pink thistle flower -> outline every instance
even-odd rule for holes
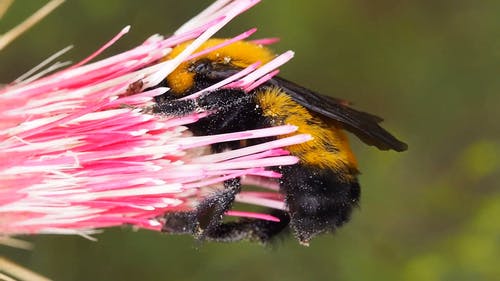
[[[127,224],[146,229],[160,230],[162,226],[157,217],[169,212],[191,209],[217,185],[228,179],[241,177],[243,182],[258,185],[270,190],[265,192],[241,192],[235,199],[240,202],[281,209],[285,208],[274,179],[281,175],[265,169],[272,166],[295,164],[299,160],[280,148],[310,140],[308,135],[295,135],[258,145],[211,155],[207,147],[214,143],[289,134],[297,130],[293,125],[219,135],[194,137],[183,125],[195,122],[210,112],[195,112],[185,117],[170,117],[151,114],[146,109],[154,104],[154,97],[167,92],[167,87],[140,92],[159,83],[183,61],[200,55],[193,52],[233,18],[256,4],[256,0],[215,1],[216,2],[184,25],[169,38],[154,35],[133,49],[93,63],[87,63],[129,31],[128,26],[95,53],[75,65],[47,76],[45,71],[18,80],[0,90],[0,235],[37,234],[41,233],[89,235],[95,233],[97,229]],[[277,68],[292,57],[293,53],[289,51],[262,66],[255,64],[227,79],[187,98],[192,98],[221,87],[236,87],[251,90],[277,74]],[[176,44],[195,39],[192,43],[174,59],[158,63]],[[268,220],[278,220],[270,215],[230,210],[227,215],[250,217]],[[230,42],[245,39],[256,30],[252,29],[234,38]],[[264,44],[274,43],[275,38],[259,40]]]

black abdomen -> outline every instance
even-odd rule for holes
[[[282,167],[280,171],[283,175],[280,181],[280,186],[282,194],[284,194],[291,218],[291,225],[298,239],[303,243],[307,243],[311,237],[324,232],[331,232],[349,220],[353,207],[357,206],[360,196],[360,187],[354,176],[352,180],[345,181],[331,169],[320,169],[317,167],[298,164],[298,165]]]

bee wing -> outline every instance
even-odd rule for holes
[[[323,116],[342,123],[345,129],[358,136],[361,140],[367,144],[375,146],[382,150],[387,150],[392,149],[396,151],[403,151],[407,149],[407,144],[400,141],[378,124],[384,120],[378,116],[356,110],[348,106],[349,102],[344,100],[322,95],[279,77],[273,77],[263,85],[279,87],[288,94],[295,101],[310,110]],[[220,80],[229,77],[242,69],[231,65],[212,65],[209,71],[203,74],[211,79]]]
[[[370,145],[373,145],[382,150],[392,149],[396,151],[403,151],[407,149],[407,144],[400,141],[378,124],[384,120],[378,116],[356,110],[348,106],[348,102],[343,100],[318,94],[312,91],[280,77],[274,77],[266,83],[280,88],[288,94],[295,101],[308,109],[321,115],[339,122],[349,131],[356,135],[364,142]]]

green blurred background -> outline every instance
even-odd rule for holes
[[[406,153],[382,152],[352,140],[363,173],[360,178],[363,189],[361,208],[356,211],[351,222],[336,233],[315,239],[309,248],[299,246],[295,239],[286,239],[271,249],[248,243],[228,244],[207,243],[199,245],[189,237],[170,236],[144,231],[134,232],[129,229],[106,230],[97,243],[79,237],[41,236],[29,238],[35,245],[34,252],[0,248],[0,253],[55,280],[412,280],[500,280],[500,191],[498,178],[500,169],[500,1],[432,0],[341,0],[321,1],[264,0],[261,4],[244,14],[224,29],[220,36],[232,36],[254,26],[260,28],[256,37],[278,36],[283,40],[272,48],[278,51],[293,49],[297,56],[281,70],[283,76],[318,91],[353,101],[356,107],[386,117],[385,126],[408,143],[410,148]],[[68,2],[0,53],[0,82],[11,81],[49,55],[72,43],[76,47],[63,58],[78,61],[97,48],[127,24],[132,25],[132,31],[108,51],[107,55],[135,46],[153,33],[168,34],[212,1],[152,1],[87,0]],[[47,1],[16,1],[1,22],[0,34],[29,15]]]

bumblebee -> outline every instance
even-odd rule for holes
[[[266,243],[289,226],[301,244],[307,245],[312,237],[325,232],[331,232],[348,221],[352,211],[358,204],[360,196],[360,188],[357,178],[359,173],[356,159],[350,147],[345,130],[354,134],[364,142],[383,150],[405,151],[408,147],[380,126],[381,118],[371,114],[355,110],[342,100],[319,94],[280,77],[274,77],[248,93],[238,89],[219,89],[192,100],[177,100],[182,97],[206,88],[234,74],[257,61],[265,64],[276,56],[267,48],[250,42],[239,41],[182,64],[159,85],[169,87],[170,91],[158,98],[154,112],[170,115],[184,115],[200,109],[214,112],[208,116],[189,126],[194,135],[209,135],[263,128],[288,124],[298,126],[298,134],[310,134],[314,140],[284,148],[300,159],[298,164],[274,168],[283,175],[279,180],[280,192],[284,195],[287,211],[273,210],[269,213],[279,218],[280,223],[255,219],[243,219],[231,222],[223,222],[223,214],[231,208],[236,195],[241,191],[241,184],[238,178],[224,182],[224,189],[215,192],[202,201],[194,211],[170,213],[164,216],[163,231],[176,234],[187,233],[202,239],[228,242],[242,240],[250,240]],[[211,146],[215,152],[251,145],[270,139],[241,142],[230,142]],[[186,48],[190,42],[176,46],[165,59],[173,58]],[[198,51],[220,44],[225,39],[210,39]]]

